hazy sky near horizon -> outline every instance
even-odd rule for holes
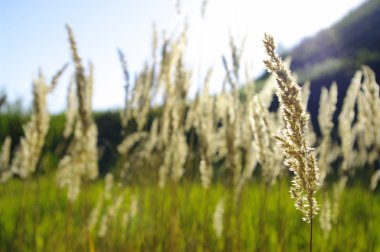
[[[188,43],[186,54],[186,64],[194,70],[191,91],[193,95],[199,86],[199,81],[210,66],[215,68],[214,82],[211,87],[213,92],[220,90],[221,86],[222,65],[221,56],[228,53],[228,32],[238,40],[247,37],[244,61],[252,68],[252,73],[255,77],[264,70],[262,62],[264,56],[262,41],[264,32],[271,33],[282,47],[290,48],[300,42],[302,38],[310,36],[334,23],[365,0],[332,1],[328,0],[311,1],[303,0],[268,0],[264,1],[242,0],[208,0],[205,19],[201,19],[201,10],[202,0],[182,0],[181,16],[177,14],[174,0],[142,0],[138,1],[126,0],[103,1],[99,0],[72,0],[58,1],[36,0],[32,1],[22,0],[0,0],[0,91],[6,92],[11,101],[21,97],[26,108],[31,104],[31,94],[32,80],[41,68],[48,79],[64,64],[71,60],[65,25],[67,22],[73,28],[80,54],[84,64],[90,60],[94,63],[95,77],[93,104],[95,110],[122,108],[124,98],[124,83],[116,49],[121,48],[125,54],[132,75],[142,69],[144,61],[150,58],[152,26],[154,22],[159,31],[166,30],[168,35],[178,31],[185,17],[189,22]],[[48,97],[49,111],[60,112],[65,108],[69,78],[73,70],[72,65],[61,79],[58,88]]]

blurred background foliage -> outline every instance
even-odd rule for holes
[[[321,31],[312,37],[306,38],[293,48],[286,51],[282,49],[282,56],[291,58],[291,69],[296,74],[301,85],[307,81],[311,82],[311,94],[309,100],[308,107],[316,134],[320,134],[317,119],[321,87],[330,87],[333,81],[338,82],[338,93],[337,112],[334,119],[335,123],[342,106],[342,102],[351,79],[357,69],[364,64],[369,66],[380,77],[380,34],[379,30],[380,24],[380,0],[369,0],[351,12],[341,20],[330,27]],[[98,144],[100,157],[99,162],[100,172],[104,174],[113,167],[117,166],[117,153],[116,146],[124,139],[120,119],[119,111],[99,111],[94,113],[94,118],[99,131]],[[30,113],[20,99],[12,103],[8,102],[5,89],[0,94],[0,143],[8,135],[12,138],[13,148],[18,145],[19,140],[23,133],[22,125],[28,120]],[[44,170],[56,167],[60,158],[63,154],[67,144],[62,134],[64,128],[65,114],[54,114],[52,118],[44,150],[43,164]],[[150,127],[155,116],[161,113],[162,108],[158,107],[149,112],[148,123],[146,127]],[[256,90],[260,90],[264,80],[270,75],[266,73],[255,80]],[[136,124],[131,123],[124,134],[130,134],[136,131]],[[245,90],[241,90],[240,95],[241,100],[245,98]],[[278,106],[275,101],[272,107]],[[192,139],[193,143],[196,144],[196,139]],[[188,140],[192,137],[190,132]]]

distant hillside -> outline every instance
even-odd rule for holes
[[[289,53],[292,57],[292,68],[298,72],[301,78],[307,78],[312,81],[327,75],[335,75],[343,69],[349,74],[347,71],[355,69],[362,64],[368,64],[379,69],[380,63],[380,0],[371,0],[366,2],[355,10],[350,13],[339,22],[327,29],[323,30],[314,36],[304,40]],[[324,64],[331,67],[323,67]]]
[[[321,31],[311,38],[306,38],[297,46],[283,56],[292,56],[292,62],[291,69],[296,72],[301,83],[307,80],[311,81],[311,90],[312,94],[310,98],[309,109],[313,116],[314,125],[315,124],[318,107],[321,86],[330,86],[333,81],[337,81],[339,87],[338,110],[340,110],[342,99],[354,73],[363,64],[370,66],[376,73],[379,80],[380,76],[380,0],[368,0],[331,27]]]

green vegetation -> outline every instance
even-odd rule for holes
[[[87,186],[85,193],[71,207],[67,201],[65,193],[51,185],[55,178],[50,176],[42,176],[39,181],[33,180],[24,181],[14,180],[0,187],[0,234],[1,240],[0,251],[34,251],[35,245],[38,251],[89,251],[89,237],[97,251],[169,251],[171,247],[170,243],[173,221],[173,208],[177,208],[178,220],[176,232],[177,251],[301,251],[305,251],[308,246],[308,226],[301,221],[301,214],[293,207],[293,203],[289,196],[287,179],[279,181],[267,195],[265,210],[263,205],[264,187],[259,181],[254,181],[244,189],[238,207],[228,203],[231,192],[221,185],[214,185],[206,192],[199,183],[184,183],[177,188],[177,201],[173,202],[171,187],[159,191],[153,186],[126,188],[124,208],[130,209],[132,195],[138,198],[138,212],[128,225],[127,230],[122,232],[121,222],[113,222],[108,233],[103,239],[98,237],[96,228],[88,238],[85,231],[86,221],[84,216],[90,213],[103,186],[101,181]],[[379,194],[371,194],[359,183],[346,189],[341,200],[342,211],[337,221],[337,226],[325,240],[323,230],[316,225],[314,236],[315,251],[378,251],[380,244],[380,220],[377,216],[380,210],[380,201]],[[216,204],[222,196],[225,200],[225,214],[232,219],[225,222],[224,230],[220,238],[216,237],[212,221]],[[264,210],[266,222],[259,222]]]

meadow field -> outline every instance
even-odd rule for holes
[[[9,181],[8,187],[1,186],[1,233],[1,251],[185,251],[307,251],[309,247],[309,227],[302,222],[300,213],[295,209],[288,193],[289,184],[287,179],[282,179],[274,185],[263,200],[266,188],[258,181],[254,181],[243,190],[240,201],[235,205],[231,199],[231,192],[222,184],[215,184],[207,191],[198,183],[182,183],[177,191],[176,202],[174,202],[172,187],[159,190],[154,186],[130,186],[123,190],[123,203],[118,212],[109,221],[105,234],[99,237],[100,219],[91,232],[87,233],[88,219],[97,201],[98,195],[103,192],[104,183],[100,181],[90,184],[75,203],[71,204],[67,201],[65,193],[54,186],[54,177],[42,176],[39,181],[33,180],[24,183],[17,180]],[[339,202],[344,209],[334,223],[330,232],[326,233],[317,220],[314,231],[314,251],[378,251],[380,234],[378,214],[380,210],[379,195],[370,194],[362,185],[353,185],[345,190]],[[224,199],[224,211],[216,213],[220,199]],[[215,232],[215,221],[221,221],[220,231]],[[130,216],[125,224],[125,214]],[[112,205],[112,200],[108,200],[107,205]]]
[[[267,56],[264,60],[269,76],[255,82],[242,58],[245,43],[230,36],[230,51],[222,59],[225,71],[222,90],[216,94],[210,94],[209,88],[213,83],[213,70],[209,69],[195,98],[190,100],[189,89],[194,82],[193,69],[189,69],[184,60],[187,42],[186,23],[181,30],[170,37],[160,35],[153,29],[151,57],[133,79],[123,52],[119,51],[120,64],[124,75],[126,96],[124,109],[116,112],[117,121],[109,119],[110,114],[96,115],[92,108],[93,78],[93,66],[83,64],[73,30],[67,24],[67,35],[72,57],[71,64],[74,70],[67,92],[67,108],[64,115],[50,115],[46,99],[60,83],[60,76],[67,73],[67,64],[47,78],[41,70],[33,84],[33,101],[30,113],[18,114],[6,109],[0,110],[1,128],[0,183],[0,251],[319,251],[380,251],[380,196],[377,184],[380,178],[380,105],[379,88],[374,71],[365,65],[358,68],[344,94],[338,94],[340,83],[329,83],[321,89],[318,114],[311,115],[307,110],[312,82],[298,83],[297,78],[290,70],[290,59],[282,59],[276,52],[276,43],[271,35],[263,34],[263,48]],[[107,133],[119,140],[100,141],[99,136]],[[105,155],[110,160],[102,162]]]

